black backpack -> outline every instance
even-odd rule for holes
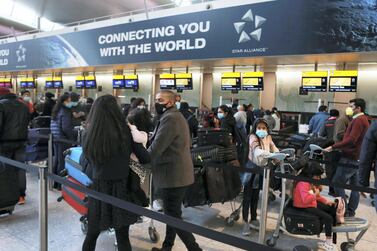
[[[249,153],[249,136],[248,136],[242,131],[237,127],[234,127],[234,140],[236,144],[237,153],[239,162],[240,162],[241,166],[245,166],[247,162]]]

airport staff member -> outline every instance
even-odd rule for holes
[[[181,219],[182,212],[181,207],[187,187],[194,183],[194,172],[190,149],[190,138],[188,125],[185,119],[175,106],[175,96],[174,92],[168,91],[162,91],[156,95],[155,111],[160,117],[153,134],[151,145],[148,150],[152,158],[153,167],[152,171],[155,185],[161,192],[163,202],[164,214]],[[153,248],[152,251],[171,251],[177,233],[189,251],[197,251],[201,250],[192,233],[189,233],[182,230],[167,226],[165,239],[162,248]]]

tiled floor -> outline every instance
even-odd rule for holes
[[[28,192],[27,203],[22,206],[17,206],[12,216],[0,217],[0,251],[21,251],[25,250],[30,251],[39,250],[38,213],[38,193],[37,178],[32,175],[28,175]],[[60,251],[58,250],[76,251],[81,250],[81,246],[84,238],[80,228],[79,215],[64,202],[59,203],[55,200],[60,196],[58,192],[49,192],[49,250]],[[229,203],[223,205],[219,204],[208,207],[188,208],[184,210],[184,219],[199,225],[232,235],[240,236],[242,225],[240,219],[233,227],[225,226],[224,219],[228,216],[231,209]],[[358,215],[369,219],[371,223],[371,227],[355,249],[362,251],[374,250],[377,245],[377,214],[370,205],[370,199],[366,199],[362,198],[358,212]],[[140,224],[136,224],[131,227],[130,233],[133,250],[150,250],[154,245],[150,242],[148,232],[149,219]],[[306,236],[294,237],[282,234],[278,242],[276,247],[283,250],[293,250],[294,246],[301,244],[308,246],[315,250],[317,240],[316,236],[304,237]],[[198,241],[203,249],[211,251],[220,250],[239,250],[230,246],[198,236],[197,237]],[[114,245],[114,235],[104,232],[100,237],[97,243],[97,250],[115,250]],[[278,207],[280,199],[278,199],[269,205],[268,222],[268,229],[271,230],[275,227]],[[163,238],[165,228],[163,224],[156,223],[157,230]],[[174,250],[185,250],[184,246],[178,238]],[[257,232],[253,231],[252,236],[248,238],[256,242],[258,236]],[[341,234],[338,236],[339,243],[345,241],[345,236]],[[161,241],[156,245],[161,246]]]

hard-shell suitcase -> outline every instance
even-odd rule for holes
[[[51,116],[39,116],[35,118],[31,121],[30,127],[33,128],[50,128],[51,118]]]
[[[83,167],[84,166],[80,165],[80,161],[82,153],[82,147],[73,147],[68,150],[65,159],[65,168],[69,176],[73,177],[75,180],[79,181],[82,185],[87,186],[89,186],[92,182],[91,180],[84,171]]]
[[[18,202],[20,193],[19,188],[19,172],[17,168],[9,166],[3,163],[0,163],[0,215],[6,213],[12,214],[14,207]]]
[[[206,205],[208,201],[205,180],[204,174],[205,176],[205,170],[201,167],[196,167],[195,166],[194,171],[195,180],[193,184],[189,186],[186,192],[183,203],[185,207],[190,207]]]
[[[322,226],[318,217],[314,215],[313,215],[292,207],[287,207],[284,211],[284,220],[287,231],[292,234],[307,235],[317,235],[321,233],[322,231]]]
[[[62,191],[61,189],[63,199],[73,208],[79,213],[84,216],[87,215],[88,207],[88,198],[85,194],[65,185],[62,185]],[[80,182],[69,176],[68,175],[68,180],[72,182],[81,186],[83,185]]]
[[[228,146],[232,144],[232,137],[230,133],[225,130],[221,130],[217,129],[216,130],[212,129],[207,129],[209,130],[199,130],[198,133],[198,140],[197,142],[198,146],[215,145],[217,145]]]
[[[35,144],[42,145],[42,144],[47,145],[48,143],[48,139],[47,137],[43,138],[37,138],[40,136],[48,136],[50,133],[50,128],[34,128],[28,130],[28,144],[33,145],[37,145]]]

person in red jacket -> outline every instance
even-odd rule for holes
[[[318,243],[318,248],[323,250],[330,251],[337,250],[336,245],[333,244],[332,237],[332,227],[335,223],[336,218],[335,217],[336,212],[335,203],[325,198],[320,195],[322,188],[321,186],[314,186],[314,185],[304,181],[301,181],[296,183],[293,194],[293,206],[297,209],[316,216],[318,217],[322,225],[325,225],[325,229],[326,241]],[[308,178],[316,179],[320,179],[321,175],[323,174],[323,170],[318,163],[312,162],[304,168],[300,176]]]
[[[352,108],[353,114],[353,118],[349,126],[348,126],[342,141],[338,142],[324,150],[331,151],[336,149],[341,151],[341,158],[338,164],[336,172],[332,180],[337,183],[344,184],[348,182],[350,185],[357,186],[359,185],[358,168],[358,161],[364,136],[369,127],[369,122],[367,117],[364,113],[366,107],[366,103],[364,99],[357,98],[349,101],[350,108]],[[354,217],[358,206],[360,198],[360,193],[356,191],[351,191],[351,195],[347,204],[346,209],[345,217]],[[346,201],[346,197],[345,190],[341,188],[335,188],[335,192]]]

